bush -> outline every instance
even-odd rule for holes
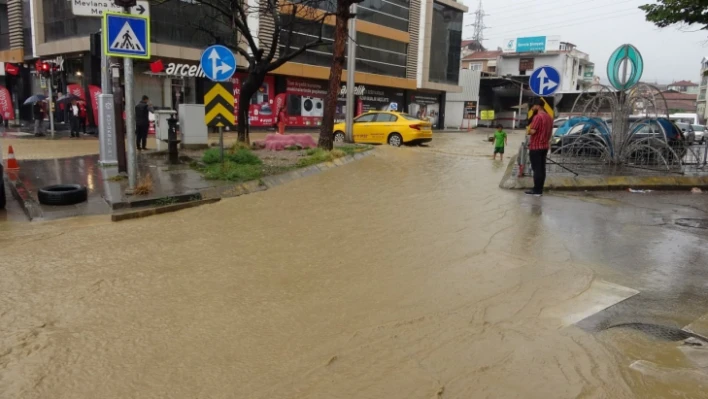
[[[246,148],[239,148],[234,150],[232,149],[225,153],[225,161],[229,161],[237,164],[250,165],[258,165],[262,164],[261,159],[250,150]],[[206,150],[201,160],[207,165],[211,165],[220,163],[220,148],[213,148]]]
[[[215,164],[220,162],[220,149],[218,148],[213,148],[209,149],[203,154],[202,161],[203,162],[208,165]]]
[[[237,164],[227,160],[223,165],[219,163],[215,164],[209,165],[202,171],[206,179],[213,180],[242,181],[246,181],[260,179],[263,174],[262,169],[260,165],[244,164]]]
[[[233,154],[229,154],[227,158],[232,162],[239,164],[248,165],[258,165],[262,164],[262,160],[250,150],[245,148],[237,149]]]

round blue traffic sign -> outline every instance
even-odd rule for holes
[[[223,45],[213,45],[204,50],[201,56],[200,63],[206,77],[212,81],[221,82],[228,81],[232,76],[236,70],[236,58],[232,51]]]
[[[553,67],[546,65],[547,66],[542,66],[534,70],[529,79],[529,86],[534,93],[539,96],[548,96],[554,94],[559,89],[561,80],[559,72]]]

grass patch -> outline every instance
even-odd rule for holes
[[[364,152],[372,149],[374,147],[367,145],[357,145],[345,144],[347,145],[337,146],[335,149],[339,150],[345,153],[345,155],[352,155],[358,153]]]
[[[176,198],[167,196],[168,197],[163,197],[156,200],[155,201],[155,205],[160,206],[166,206],[171,205],[177,203],[177,199]]]
[[[262,164],[262,160],[249,149],[247,148],[237,148],[235,146],[227,151],[225,151],[224,160],[233,163],[245,165],[258,165]],[[220,163],[221,161],[219,148],[213,148],[206,150],[202,157],[202,162],[208,165],[212,165]]]
[[[219,163],[208,165],[201,170],[205,178],[209,180],[243,181],[246,181],[260,179],[263,175],[262,165],[246,164],[239,164],[231,161],[227,161],[223,164]]]
[[[116,182],[122,181],[127,179],[127,176],[119,174],[108,178],[107,180],[109,181]]]
[[[134,193],[136,195],[148,195],[153,189],[153,183],[151,175],[148,174],[140,178],[135,188]]]
[[[321,148],[313,148],[306,151],[306,156],[297,161],[297,167],[301,168],[325,162],[330,162],[335,159],[343,157],[348,155],[346,151],[336,148],[331,151],[327,151]]]

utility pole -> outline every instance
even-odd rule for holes
[[[345,124],[345,133],[346,141],[350,143],[354,143],[353,134],[353,123],[355,108],[355,74],[356,68],[355,64],[356,60],[356,18],[357,4],[353,3],[350,7],[351,16],[348,21],[347,64],[346,101]]]

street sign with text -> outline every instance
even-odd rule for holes
[[[102,17],[105,12],[124,13],[123,8],[117,5],[111,0],[71,0],[72,13],[77,16],[96,17]],[[138,0],[135,6],[131,7],[131,14],[145,17],[149,17],[150,11],[149,2],[145,0]]]

